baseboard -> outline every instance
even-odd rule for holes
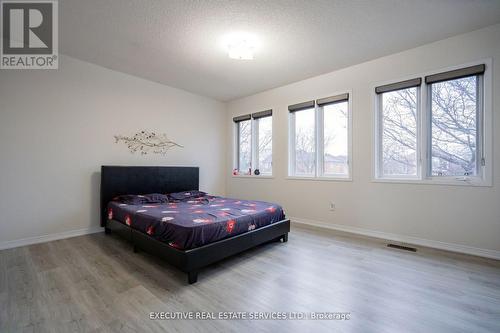
[[[300,224],[335,230],[349,233],[371,237],[413,245],[421,246],[454,252],[493,259],[500,260],[500,251],[478,248],[453,243],[449,243],[425,239],[402,235],[372,230],[356,227],[344,225],[334,224],[294,217],[290,217],[292,224]]]
[[[95,233],[104,231],[101,227],[93,227],[89,228],[81,229],[67,231],[53,234],[32,237],[15,240],[9,241],[4,241],[0,242],[0,250],[35,244],[40,243],[63,239]]]
[[[350,233],[360,235],[391,241],[443,250],[500,260],[500,251],[478,248],[453,243],[449,243],[396,234],[355,227],[351,226],[327,223],[303,218],[290,217],[292,224],[300,224]],[[100,232],[104,229],[100,227],[87,228],[68,231],[52,234],[32,237],[10,241],[6,241],[0,242],[0,250],[46,242],[80,236]]]

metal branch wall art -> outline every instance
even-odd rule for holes
[[[141,155],[146,155],[149,153],[160,154],[165,155],[170,148],[178,147],[183,148],[183,146],[169,139],[166,134],[158,134],[154,132],[145,131],[141,131],[130,137],[126,136],[116,135],[114,137],[117,143],[122,142],[126,144],[131,153],[140,152]]]

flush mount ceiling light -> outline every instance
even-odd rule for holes
[[[226,35],[221,38],[221,43],[224,49],[227,51],[229,58],[233,59],[242,60],[253,60],[255,52],[258,48],[259,44],[258,40],[256,36],[252,34],[243,32],[237,32]]]

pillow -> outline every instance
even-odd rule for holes
[[[170,199],[175,200],[186,200],[198,198],[206,196],[207,193],[200,191],[196,190],[192,190],[190,191],[185,191],[181,192],[171,193],[168,195]]]
[[[168,203],[169,201],[167,195],[155,193],[150,194],[138,195],[122,195],[114,198],[114,200],[125,204],[136,205],[145,204]]]

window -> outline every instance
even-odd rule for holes
[[[381,113],[379,121],[380,134],[380,155],[379,164],[380,176],[401,177],[418,177],[418,168],[417,164],[418,158],[417,144],[418,128],[418,121],[419,87],[421,80],[417,80],[409,81],[405,84],[393,85],[378,88],[380,108]]]
[[[486,148],[485,144],[491,142],[491,134],[486,134],[484,127],[485,114],[484,101],[484,81],[486,66],[482,64],[456,70],[425,76],[425,82],[418,78],[374,88],[378,99],[376,130],[376,157],[375,178],[380,179],[404,179],[434,183],[447,183],[484,184],[488,183],[486,167],[488,167],[485,156]],[[427,92],[422,95],[421,90]]]
[[[272,109],[252,114],[240,116],[233,118],[236,126],[236,147],[235,170],[238,175],[249,175],[253,174],[268,175],[272,175]]]
[[[255,119],[257,125],[256,128],[256,133],[258,148],[257,153],[258,155],[256,159],[257,163],[256,167],[260,172],[262,174],[272,174],[272,117],[270,116]]]
[[[327,176],[349,176],[348,145],[348,140],[349,142],[348,131],[349,124],[348,117],[348,101],[341,102],[327,105],[323,107],[324,118],[323,125],[323,135],[324,139],[323,144],[323,174]]]
[[[343,94],[289,106],[290,116],[290,141],[289,164],[289,175],[293,177],[330,178],[337,178],[350,179],[350,125],[349,94]]]
[[[245,120],[237,123],[238,127],[238,145],[239,149],[238,154],[238,168],[239,172],[247,172],[251,167],[251,153],[252,155],[251,146],[251,120]]]
[[[430,84],[431,104],[431,145],[432,156],[430,168],[432,176],[478,176],[478,153],[477,155],[478,118],[480,111],[478,107],[478,96],[480,76],[467,77]]]
[[[295,134],[294,138],[295,156],[295,161],[294,165],[295,175],[314,176],[316,167],[315,162],[316,158],[315,157],[315,108],[309,108],[298,111],[293,114],[295,121]]]

